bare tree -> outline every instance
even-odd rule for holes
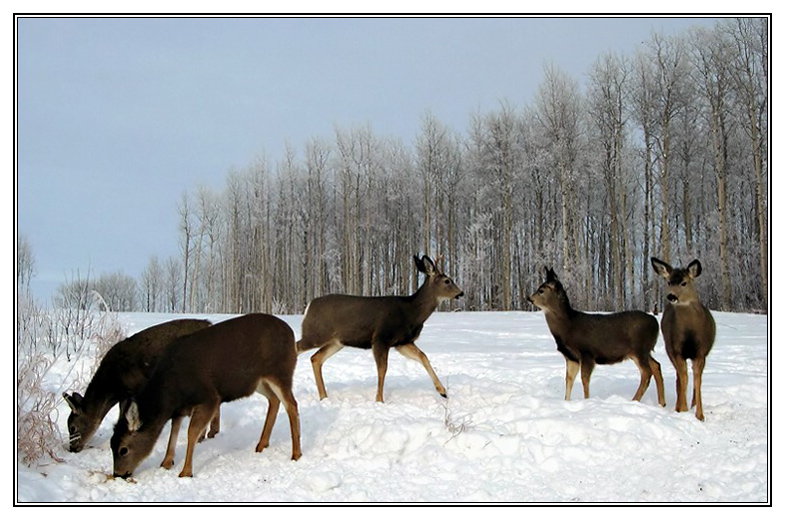
[[[729,23],[734,25],[724,28],[732,39],[732,48],[730,74],[733,81],[733,89],[738,98],[745,123],[742,127],[749,138],[753,168],[755,175],[755,198],[757,218],[758,246],[762,288],[762,299],[764,308],[768,307],[768,221],[766,170],[768,115],[768,46],[769,32],[768,21],[763,18],[738,18]]]
[[[193,244],[194,231],[188,193],[185,190],[182,194],[180,203],[178,208],[180,219],[180,224],[179,228],[181,233],[180,242],[183,260],[183,271],[182,302],[181,312],[186,312],[190,310],[188,303],[188,293],[189,273]]]
[[[140,288],[142,300],[142,310],[149,312],[160,312],[163,308],[164,271],[158,257],[154,255],[150,259],[146,268],[142,273],[140,279]]]
[[[24,292],[29,292],[31,280],[35,272],[35,261],[32,246],[25,235],[19,234],[17,237],[17,262],[16,266],[17,286],[17,290],[20,294]]]
[[[718,32],[698,31],[696,44],[691,47],[695,52],[694,60],[700,87],[708,106],[708,117],[711,134],[711,141],[714,154],[714,170],[716,178],[719,226],[719,238],[720,266],[722,289],[722,310],[728,310],[731,306],[731,289],[728,250],[728,222],[727,199],[728,155],[730,134],[728,126],[729,113],[728,109],[731,81],[728,65],[732,58],[731,48]]]
[[[673,123],[676,116],[686,106],[683,94],[688,77],[687,64],[684,41],[679,36],[667,38],[655,32],[649,43],[649,56],[653,66],[653,99],[655,107],[657,130],[653,137],[658,153],[656,163],[659,169],[660,203],[660,243],[663,257],[670,262],[671,248],[671,212],[670,177],[673,160],[672,148],[673,140]]]
[[[626,106],[627,84],[629,71],[627,63],[621,58],[613,54],[605,54],[596,62],[590,74],[588,112],[595,129],[592,133],[601,151],[600,166],[605,183],[610,222],[609,236],[611,285],[615,288],[613,299],[618,307],[624,307],[633,289],[633,262],[628,227],[625,174],[623,157],[625,150],[627,110]]]
[[[165,309],[166,312],[174,313],[181,309],[182,302],[180,289],[182,285],[182,265],[176,257],[168,257],[164,266],[164,287]]]
[[[577,201],[575,196],[576,176],[575,168],[578,156],[580,131],[580,121],[581,98],[576,81],[552,65],[545,68],[545,78],[535,97],[534,106],[536,120],[541,129],[548,151],[554,162],[560,184],[561,200],[562,249],[561,260],[566,277],[578,274],[573,271],[577,264],[579,251],[578,226],[575,211]]]

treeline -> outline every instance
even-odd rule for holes
[[[450,306],[467,310],[531,309],[525,298],[543,280],[543,266],[554,266],[576,307],[595,310],[654,309],[663,298],[648,261],[652,255],[678,265],[699,257],[705,268],[699,284],[703,300],[713,309],[736,311],[768,309],[768,27],[766,19],[724,19],[710,30],[698,28],[672,38],[654,34],[630,57],[609,52],[598,57],[585,78],[584,87],[553,64],[546,67],[536,97],[524,108],[503,101],[496,110],[473,114],[468,130],[457,132],[426,112],[414,144],[377,134],[370,125],[336,129],[330,138],[314,137],[297,148],[289,145],[275,165],[265,158],[227,173],[225,186],[220,192],[200,186],[184,194],[178,204],[180,257],[163,260],[153,257],[137,285],[137,309],[153,311],[301,313],[311,298],[333,292],[369,295],[408,294],[418,283],[412,254],[444,255],[444,268],[465,291],[466,298]]]

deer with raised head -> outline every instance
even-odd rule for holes
[[[180,477],[193,477],[192,463],[195,444],[218,410],[221,403],[235,400],[259,392],[268,399],[269,405],[260,440],[255,450],[260,453],[268,444],[281,401],[289,417],[292,441],[292,459],[297,460],[301,456],[298,406],[292,391],[292,381],[297,359],[293,332],[287,324],[276,317],[264,314],[250,314],[222,322],[173,342],[161,357],[144,389],[134,398],[116,425],[111,441],[115,477],[127,478],[151,452],[165,423],[172,419],[172,429],[178,428],[183,417],[190,416],[186,457]],[[174,460],[174,444],[171,438],[162,467],[171,468]]]
[[[438,393],[447,398],[446,390],[436,375],[427,357],[415,344],[426,321],[442,301],[461,297],[463,292],[427,255],[420,258],[413,256],[417,270],[425,275],[425,280],[414,294],[406,296],[365,297],[333,294],[314,299],[307,306],[302,325],[302,337],[297,344],[298,352],[314,349],[319,349],[311,358],[312,365],[320,399],[326,398],[327,394],[322,376],[322,366],[326,360],[346,346],[372,350],[377,368],[377,385],[376,402],[383,402],[383,390],[389,350],[394,348],[406,357],[420,362],[428,373]]]
[[[658,403],[665,407],[664,387],[660,364],[651,355],[659,334],[659,326],[655,317],[641,311],[628,311],[608,314],[586,313],[573,309],[563,286],[553,270],[546,268],[546,279],[529,298],[530,302],[544,311],[547,324],[559,351],[566,360],[566,379],[565,400],[570,400],[574,380],[580,367],[584,398],[589,398],[589,385],[592,372],[596,364],[613,364],[632,358],[640,372],[640,384],[632,400],[640,401],[648,388],[652,374],[656,382]]]
[[[63,397],[71,410],[67,422],[69,434],[69,449],[72,453],[81,451],[97,429],[103,419],[112,407],[120,401],[120,415],[125,413],[129,399],[140,392],[149,378],[159,357],[167,346],[176,338],[187,335],[210,326],[210,321],[195,319],[178,319],[153,326],[139,332],[117,343],[107,351],[87,387],[83,397],[79,392],[63,393]],[[219,431],[219,421],[217,415],[208,436],[212,437]]]
[[[687,397],[688,374],[686,360],[692,360],[693,378],[693,393],[691,406],[696,407],[696,416],[699,420],[704,421],[701,392],[702,375],[705,365],[705,360],[713,345],[716,333],[716,325],[711,313],[700,301],[693,281],[701,274],[702,267],[698,259],[694,260],[685,268],[674,268],[667,263],[652,256],[651,261],[654,271],[666,280],[668,289],[661,325],[666,351],[677,372],[676,387],[677,398],[676,405],[676,412],[687,411]]]

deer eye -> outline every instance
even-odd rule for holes
[[[128,448],[126,447],[121,447],[119,450],[119,455],[122,456],[126,456],[128,452]]]
[[[538,291],[539,294],[544,294],[544,289],[540,288]]]
[[[681,287],[686,287],[687,285],[687,283],[688,282],[684,281],[680,283]]]
[[[446,285],[448,285],[452,282],[451,281],[450,279],[446,279],[445,282]]]

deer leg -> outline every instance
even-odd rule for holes
[[[175,449],[178,435],[183,416],[173,417],[171,421],[171,429],[166,451],[165,456],[160,466],[168,470],[173,466],[175,453]]]
[[[702,373],[705,366],[705,358],[701,357],[697,357],[692,361],[693,375],[693,396],[692,405],[696,407],[696,416],[700,421],[704,421],[704,417],[702,405],[701,387],[702,383]]]
[[[649,357],[649,365],[652,373],[654,377],[657,390],[658,402],[660,406],[666,406],[664,391],[664,381],[662,376],[661,367],[660,363],[656,361],[653,357]]]
[[[437,391],[442,397],[447,397],[446,390],[435,373],[427,357],[414,343],[409,344],[396,347],[396,348],[403,356],[420,362],[430,376]]]
[[[213,438],[219,433],[220,429],[220,406],[214,416],[210,424],[209,432],[207,435],[208,438]]]
[[[587,399],[589,398],[589,385],[592,372],[595,366],[594,360],[589,358],[583,358],[580,363],[581,373],[581,380],[584,392],[584,398]]]
[[[292,443],[292,460],[298,460],[301,456],[300,431],[300,426],[298,406],[290,387],[280,387],[276,385],[270,385],[278,398],[283,404],[289,418]]]
[[[212,403],[206,403],[195,407],[191,415],[188,432],[188,442],[184,466],[179,476],[182,477],[193,477],[192,463],[194,448],[200,436],[213,418],[221,402],[216,401]]]
[[[688,381],[688,375],[686,361],[685,359],[679,356],[673,356],[672,361],[676,370],[676,392],[677,394],[676,411],[679,412],[687,411],[686,396],[686,389]]]
[[[571,396],[572,389],[574,381],[580,367],[580,363],[569,359],[565,357],[566,363],[566,379],[565,400],[569,401]]]
[[[635,355],[631,355],[630,358],[634,361],[640,372],[641,380],[638,388],[633,398],[634,401],[640,401],[645,393],[649,386],[652,373],[648,360],[641,360]]]
[[[390,349],[386,346],[375,344],[372,347],[373,354],[377,365],[377,389],[376,402],[383,402],[383,391],[385,376],[386,376],[388,355]]]
[[[343,345],[336,340],[334,340],[321,347],[311,358],[312,366],[319,394],[320,400],[326,398],[327,394],[323,380],[322,373],[322,365],[327,359],[342,349]]]
[[[267,397],[268,401],[268,408],[260,440],[255,449],[257,453],[269,446],[269,441],[273,427],[275,423],[280,404],[280,400],[266,383],[261,383],[258,391]]]
[[[210,423],[209,434],[206,430],[202,432],[198,441],[200,443],[207,438],[213,438],[219,433],[220,427],[220,407]]]

